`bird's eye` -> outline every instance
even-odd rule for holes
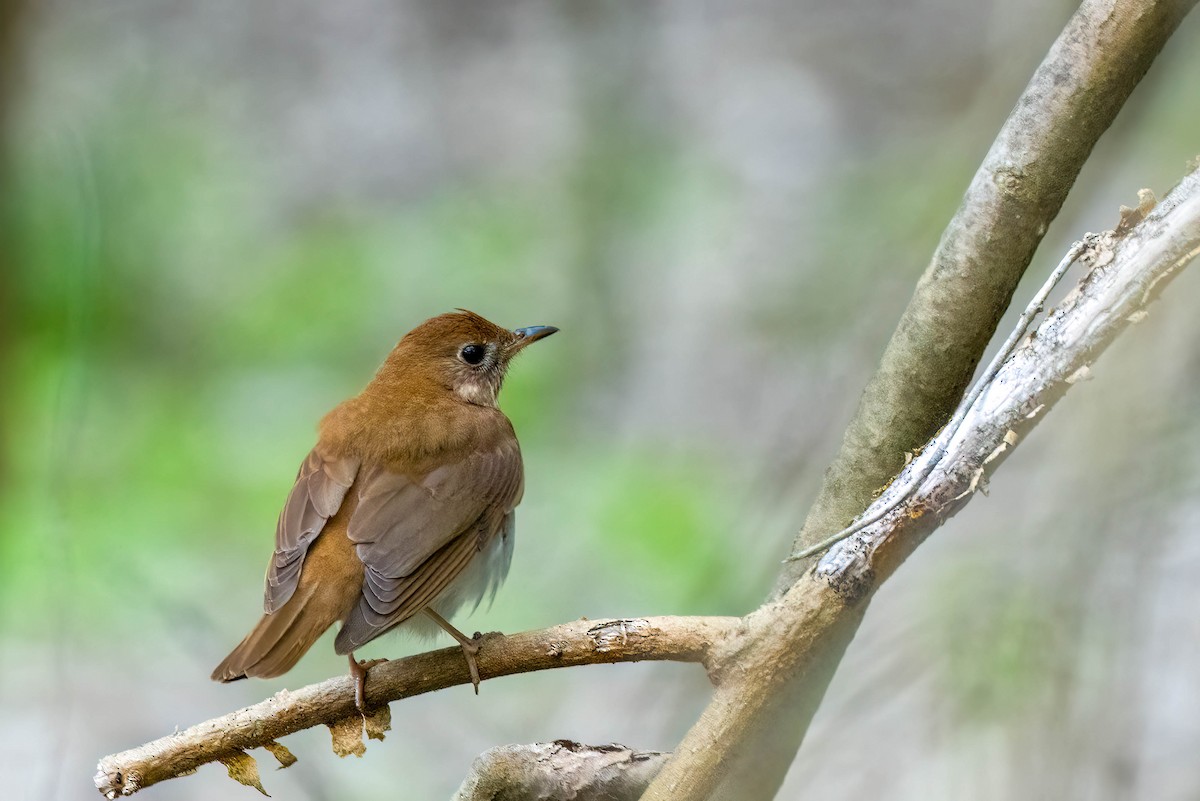
[[[461,349],[460,354],[461,359],[466,363],[470,365],[477,365],[481,363],[486,355],[486,347],[476,344],[468,344]]]

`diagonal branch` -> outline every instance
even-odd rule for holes
[[[905,453],[920,447],[946,420],[959,401],[1022,276],[1094,146],[1196,0],[1085,0],[1057,39],[1016,104],[976,174],[917,287],[867,388],[794,546],[795,553],[838,531],[865,508],[875,492],[901,469]],[[782,593],[812,562],[799,561],[784,567],[776,589]]]
[[[1146,318],[1145,308],[1180,270],[1200,254],[1200,172],[1197,168],[1137,225],[1124,235],[1114,231],[1088,235],[1073,249],[1080,252],[1079,260],[1091,268],[1078,285],[1017,348],[971,402],[964,404],[962,425],[940,433],[869,508],[887,510],[879,521],[831,549],[819,562],[814,573],[844,594],[859,595],[891,573],[922,539],[962,508],[976,491],[986,490],[988,477],[1072,385],[1089,377],[1093,361],[1121,330]],[[928,472],[913,494],[904,498],[908,477]],[[1144,213],[1140,210],[1126,210],[1125,222]]]
[[[739,680],[718,683],[713,700],[645,794],[644,801],[770,797],[757,788],[750,790],[743,773],[730,782],[729,769],[767,741],[788,740],[779,730],[806,724],[816,706],[806,687],[832,673],[875,590],[924,539],[986,486],[987,477],[1070,387],[1088,375],[1093,361],[1119,332],[1146,317],[1145,307],[1180,269],[1200,255],[1200,172],[1197,168],[1142,220],[1143,210],[1126,210],[1119,231],[1087,236],[1078,248],[1080,260],[1091,267],[1080,283],[1010,355],[967,406],[961,425],[935,438],[863,515],[886,510],[879,520],[838,545],[776,601],[750,614],[737,640],[744,644],[736,659]],[[922,475],[931,459],[937,462],[909,495],[909,477]]]
[[[235,775],[235,765],[250,765],[256,784],[257,776],[244,752],[259,747],[277,750],[276,738],[322,724],[333,728],[336,749],[361,748],[362,720],[354,705],[353,679],[346,675],[294,691],[282,690],[270,699],[147,744],[100,760],[95,778],[97,789],[109,798],[129,795],[153,784],[188,773],[209,762],[224,762]],[[708,617],[655,617],[593,621],[584,620],[509,636],[487,635],[476,660],[482,679],[575,665],[661,660],[700,663],[710,667],[712,650],[741,626],[738,618]],[[453,647],[378,664],[369,671],[366,698],[369,707],[381,707],[391,701],[471,682],[461,649]],[[343,721],[351,723],[349,744],[344,739],[348,730]],[[372,734],[382,738],[382,727]]]

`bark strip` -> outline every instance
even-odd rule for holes
[[[1020,280],[1091,151],[1196,0],[1085,0],[1057,39],[1016,104],[971,183],[917,287],[845,434],[840,451],[826,472],[820,492],[792,549],[793,554],[839,531],[871,502],[874,493],[902,468],[905,454],[918,448],[943,425],[959,401]],[[781,573],[776,591],[782,592],[812,564],[808,559],[788,566]]]

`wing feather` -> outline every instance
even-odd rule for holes
[[[349,653],[430,606],[455,578],[463,572],[476,552],[473,532],[458,537],[409,576],[395,579],[382,576],[368,568],[362,597],[341,628],[335,642],[335,650],[340,654]],[[385,604],[379,600],[378,594],[393,595],[396,600]]]
[[[313,449],[302,464],[277,523],[275,550],[268,570],[264,595],[264,609],[268,614],[283,606],[295,592],[308,548],[340,508],[358,472],[359,461],[351,458],[330,458],[322,454],[319,447]]]
[[[348,524],[348,534],[365,566],[361,600],[345,621],[335,645],[339,653],[349,652],[421,611],[435,601],[465,569],[473,557],[503,530],[523,492],[523,472],[520,454],[515,438],[509,437],[493,450],[474,453],[453,464],[442,466],[417,479],[378,466],[364,470],[357,506]]]

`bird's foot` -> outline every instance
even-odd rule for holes
[[[355,680],[355,705],[361,715],[366,716],[367,712],[365,700],[365,687],[368,671],[376,665],[388,661],[387,659],[356,660],[352,652],[349,656],[350,674]]]
[[[479,653],[483,636],[477,631],[472,639],[460,641],[460,645],[462,649],[467,664],[475,694],[479,694],[480,677],[475,656]]]
[[[475,657],[479,652],[484,635],[477,631],[474,636],[469,638],[442,617],[431,608],[425,608],[425,613],[459,643],[466,660],[472,684],[476,695],[479,695],[480,675]]]

